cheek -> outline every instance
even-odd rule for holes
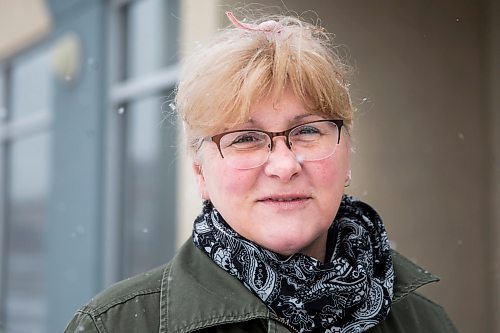
[[[220,167],[210,169],[205,175],[209,195],[214,199],[214,194],[218,197],[224,197],[228,200],[234,201],[234,199],[246,197],[250,192],[255,183],[257,177],[254,170],[239,170],[231,168],[226,168],[223,166],[218,166]]]
[[[227,171],[218,175],[219,179],[214,179],[215,184],[220,186],[228,193],[234,194],[239,193],[244,193],[249,190],[249,185],[250,181],[245,175],[241,174],[241,171],[235,170],[237,171],[231,170],[225,170]]]
[[[326,228],[328,228],[337,213],[340,202],[345,191],[345,187],[347,168],[348,163],[339,163],[335,160],[331,161],[324,161],[323,163],[319,164],[314,174],[314,186],[318,200],[318,212],[320,219],[325,224],[321,224]]]
[[[324,161],[317,166],[316,172],[318,180],[324,179],[323,180],[324,183],[328,183],[330,184],[340,182],[344,182],[346,178],[348,171],[348,163],[342,159],[335,159],[330,160],[330,159]]]

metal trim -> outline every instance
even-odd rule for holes
[[[110,93],[110,97],[111,103],[115,105],[122,104],[128,101],[138,99],[142,97],[162,91],[167,90],[176,84],[178,76],[178,65],[172,65],[149,75],[119,83],[112,86]]]
[[[120,251],[122,239],[120,231],[120,208],[122,169],[120,165],[123,158],[123,150],[120,144],[121,134],[124,125],[116,119],[116,113],[108,111],[116,108],[114,103],[108,95],[106,122],[105,144],[107,153],[105,156],[105,184],[104,203],[103,248],[102,287],[106,287],[119,280],[121,269],[121,264]],[[123,11],[116,7],[110,7],[108,11],[108,25],[107,29],[109,44],[109,48],[107,53],[108,73],[108,87],[112,87],[113,83],[118,81],[120,74],[120,69],[123,69],[122,50],[124,46]]]
[[[52,122],[52,113],[45,111],[39,111],[19,120],[14,121],[4,124],[0,123],[0,143],[11,140],[21,138],[46,131],[50,129]]]
[[[4,272],[7,272],[6,245],[6,231],[7,227],[6,200],[6,145],[4,141],[0,140],[0,332],[7,328],[4,327],[6,313],[5,312],[5,307],[3,306],[6,299],[6,277]],[[0,80],[2,80],[0,95],[0,107],[7,108],[7,93],[8,73],[3,66],[0,69]],[[0,120],[0,138],[4,132],[3,124],[6,118],[1,117]]]

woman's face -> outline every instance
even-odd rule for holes
[[[266,163],[257,168],[241,170],[230,167],[220,155],[216,144],[212,142],[204,142],[200,154],[199,164],[195,163],[194,168],[202,198],[210,200],[231,227],[242,236],[270,250],[286,256],[300,252],[323,261],[326,248],[327,231],[335,216],[340,203],[349,169],[349,149],[345,134],[341,136],[341,140],[334,154],[326,159],[310,162],[304,161],[298,162],[293,152],[287,148],[284,137],[274,138],[274,148]],[[268,131],[283,131],[295,125],[323,118],[307,112],[291,91],[287,90],[275,105],[270,99],[265,99],[251,108],[251,120],[246,124],[239,125],[236,129],[260,129]]]

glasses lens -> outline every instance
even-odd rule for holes
[[[314,122],[301,125],[292,130],[289,135],[289,141],[291,144],[292,150],[295,154],[298,160],[313,161],[324,159],[332,155],[335,151],[337,145],[339,130],[335,123],[328,121],[322,121],[318,122]]]
[[[230,166],[239,169],[248,169],[260,166],[265,163],[270,152],[270,139],[268,135],[262,132],[256,131],[235,131],[237,132],[228,133],[223,136],[220,141],[220,146],[224,158]]]
[[[224,134],[221,138],[219,144],[222,154],[228,165],[237,169],[251,169],[263,165],[267,160],[271,151],[271,139],[269,135],[264,132],[251,130],[242,130]],[[334,153],[337,145],[339,134],[339,129],[334,122],[325,120],[307,123],[294,128],[289,133],[288,137],[291,149],[294,153],[298,161],[315,161],[327,158]]]

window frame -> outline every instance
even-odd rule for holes
[[[126,16],[126,7],[139,0],[111,0],[108,21],[108,40],[110,41],[108,51],[108,82],[109,92],[107,106],[107,133],[105,139],[108,153],[105,158],[106,169],[105,174],[105,192],[104,233],[103,246],[104,254],[102,271],[103,275],[103,286],[108,286],[123,278],[123,264],[122,251],[124,244],[123,230],[124,192],[125,186],[123,182],[126,170],[124,164],[126,157],[125,147],[126,137],[126,119],[121,114],[128,103],[164,91],[172,90],[175,86],[178,79],[179,69],[178,61],[171,65],[163,67],[148,74],[130,78],[126,78],[127,53]],[[169,34],[168,39],[176,40],[175,30]],[[178,6],[179,0],[168,0],[174,5]]]
[[[13,59],[26,55],[29,56],[45,47],[51,40],[43,40],[42,42],[35,44],[19,53],[15,54],[0,64],[0,177],[0,306],[0,329],[5,329],[7,311],[4,305],[7,300],[7,270],[9,266],[7,234],[10,226],[8,219],[9,214],[7,205],[8,189],[8,164],[11,158],[8,150],[13,143],[28,137],[42,133],[50,133],[52,126],[53,116],[50,110],[40,109],[16,119],[12,119],[11,111],[12,105],[12,73]]]

